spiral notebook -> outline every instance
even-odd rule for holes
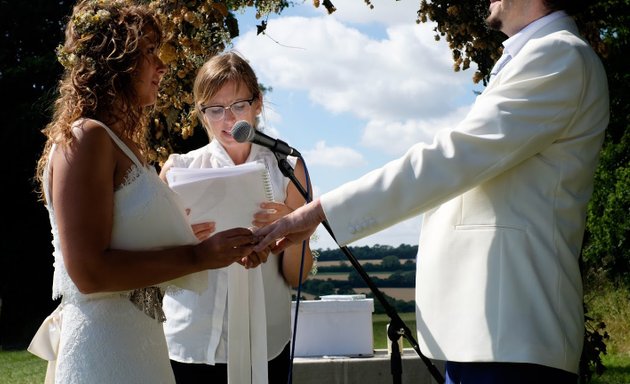
[[[235,166],[219,168],[184,168],[174,167],[170,168],[166,175],[169,186],[178,194],[184,206],[190,210],[189,217],[192,224],[212,221],[216,223],[216,232],[237,227],[251,227],[254,213],[260,211],[260,203],[273,200],[273,192],[269,172],[263,163],[257,162],[251,162]]]

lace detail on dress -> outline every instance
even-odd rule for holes
[[[134,181],[140,177],[142,173],[142,169],[135,164],[132,164],[128,170],[124,178],[124,180],[122,184],[116,188],[116,192],[117,191],[121,190],[130,185],[133,184]]]
[[[165,315],[162,309],[163,292],[161,288],[157,287],[146,287],[148,288],[137,289],[130,292],[127,295],[130,301],[139,309],[145,313],[145,314],[161,323],[163,323],[166,319]]]

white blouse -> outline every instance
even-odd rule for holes
[[[171,359],[179,362],[214,364],[238,360],[242,366],[251,362],[254,377],[252,382],[266,382],[266,362],[278,356],[290,340],[291,334],[290,308],[291,290],[281,274],[281,259],[276,255],[270,255],[267,262],[257,268],[246,270],[239,264],[234,264],[229,267],[207,271],[208,288],[200,295],[187,290],[165,295],[163,306],[167,321],[163,324]],[[214,140],[205,146],[187,153],[172,156],[173,167],[202,168],[233,166],[233,162],[218,141]],[[267,148],[253,144],[247,162],[262,161],[269,171],[273,189],[274,201],[283,202],[286,198],[286,191],[289,181],[279,170],[274,154]],[[250,368],[228,363],[228,374],[233,380],[234,369],[250,372]],[[255,349],[266,358],[257,375]],[[249,305],[235,304],[241,307],[230,309],[228,304],[236,302],[231,297],[237,295]],[[234,349],[249,349],[250,339],[252,348],[251,355]],[[241,327],[238,333],[229,338],[229,330]],[[257,335],[255,329],[262,326],[263,335]],[[290,165],[295,166],[296,158],[289,157]],[[241,323],[249,318],[249,329]],[[237,347],[228,349],[229,340]],[[228,350],[235,354],[231,359]],[[267,349],[260,350],[266,343]],[[254,378],[260,374],[260,381]]]

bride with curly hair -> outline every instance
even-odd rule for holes
[[[146,150],[147,111],[156,101],[160,82],[167,69],[158,54],[163,35],[155,13],[146,6],[120,0],[86,0],[75,6],[66,28],[65,43],[57,48],[57,55],[65,70],[60,82],[52,120],[43,131],[47,140],[36,170],[41,196],[49,212],[54,250],[53,300],[61,298],[60,306],[44,321],[29,348],[31,352],[49,361],[47,382],[65,383],[174,383],[162,327],[163,320],[162,298],[166,289],[187,289],[202,291],[205,285],[196,272],[227,266],[235,262],[251,266],[253,235],[249,229],[237,228],[209,235],[214,230],[212,222],[191,227],[185,211],[174,193],[163,183],[145,157]]]

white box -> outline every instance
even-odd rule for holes
[[[332,295],[322,296],[322,300],[300,300],[299,305],[299,312],[297,322],[297,331],[295,343],[295,357],[332,356],[373,356],[374,352],[373,347],[372,313],[374,309],[373,298],[366,299],[364,294],[358,295]],[[291,320],[293,327],[296,302],[293,300]]]

